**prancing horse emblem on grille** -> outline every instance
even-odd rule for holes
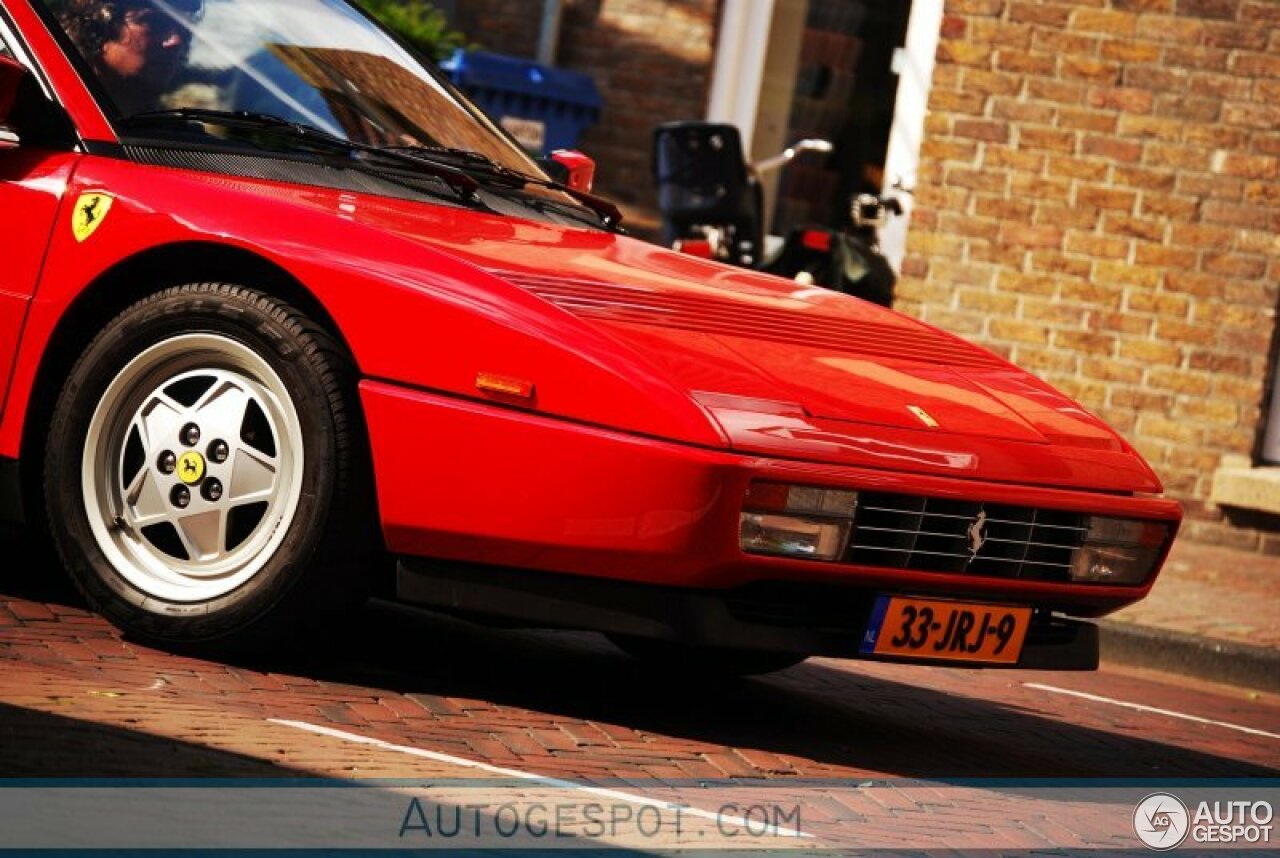
[[[975,559],[987,540],[986,528],[987,516],[985,510],[980,510],[976,518],[967,528],[967,537],[969,541],[970,563]]]

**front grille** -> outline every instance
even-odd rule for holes
[[[1082,514],[1064,511],[981,502],[895,494],[860,492],[851,546],[846,553],[845,561],[866,566],[1054,581],[1069,581],[1072,556],[1081,545],[1087,528]]]

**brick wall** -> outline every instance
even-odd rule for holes
[[[598,163],[598,187],[602,193],[629,207],[653,210],[656,204],[648,166],[652,128],[664,121],[704,118],[719,18],[719,0],[566,0],[557,65],[593,75],[605,101],[601,122],[585,134],[580,144]],[[536,54],[542,5],[530,0],[469,0],[457,3],[455,23],[471,40],[481,43],[485,49],[529,58]]]
[[[1267,385],[1280,275],[1280,2],[1267,0],[1096,0],[1092,2],[1035,2],[1031,0],[948,0],[922,153],[922,167],[898,308],[994,348],[1075,396],[1128,437],[1150,459],[1172,495],[1186,500],[1190,536],[1247,547],[1260,545],[1258,531],[1228,526],[1221,512],[1206,505],[1212,475],[1223,454],[1253,454]]]
[[[479,43],[484,50],[520,57],[533,58],[537,52],[541,14],[541,3],[529,0],[456,0],[452,5],[451,24],[461,31],[471,42]]]

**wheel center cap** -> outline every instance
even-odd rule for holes
[[[205,460],[199,452],[189,451],[182,454],[177,461],[177,475],[184,484],[192,486],[198,483],[203,479],[206,469]]]

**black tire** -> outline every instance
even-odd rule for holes
[[[356,607],[367,584],[367,560],[377,543],[367,442],[355,390],[356,374],[351,358],[327,332],[282,301],[239,285],[200,283],[170,288],[139,301],[106,324],[72,369],[53,412],[44,459],[44,489],[50,532],[70,577],[95,609],[133,638],[158,645],[241,651],[270,642],[294,639],[304,629],[326,623]],[[99,425],[110,417],[109,403],[142,402],[173,389],[169,366],[209,366],[209,372],[243,373],[245,390],[258,381],[245,366],[258,366],[285,395],[263,398],[270,403],[286,399],[291,434],[267,424],[277,466],[263,504],[273,516],[279,493],[280,517],[252,524],[252,516],[243,516],[244,529],[256,527],[236,549],[264,545],[240,570],[250,575],[241,584],[228,574],[225,593],[196,581],[191,599],[174,597],[158,576],[154,587],[145,575],[165,573],[162,554],[143,528],[126,527],[122,514],[111,524],[91,524],[90,518],[109,519],[112,505],[86,496],[100,469],[111,479],[112,467],[98,452],[111,434]],[[245,415],[226,468],[238,468],[246,443],[267,444],[245,429],[250,418]],[[146,361],[153,354],[156,367],[131,390],[128,372]],[[230,355],[258,358],[262,362],[221,368],[220,343]],[[232,524],[215,525],[217,550],[230,549]],[[209,353],[175,351],[191,342],[211,344]],[[200,471],[214,481],[214,453],[209,452]],[[297,462],[283,491],[285,460]],[[200,565],[187,543],[185,562]],[[228,469],[226,493],[231,496],[235,478]],[[191,485],[208,502],[205,484]],[[158,385],[152,395],[141,392],[147,384]],[[142,468],[155,458],[149,451]],[[122,448],[121,461],[132,455]]]
[[[608,635],[610,642],[633,658],[656,667],[686,675],[719,676],[754,676],[778,672],[802,663],[808,656],[791,653],[747,650],[687,645],[660,640],[619,635]]]

